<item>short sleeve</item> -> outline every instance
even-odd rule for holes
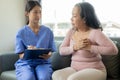
[[[19,31],[16,36],[15,49],[15,53],[18,54],[24,52],[25,48],[25,45],[23,44],[22,37]]]

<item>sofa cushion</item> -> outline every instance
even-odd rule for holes
[[[71,56],[61,56],[59,53],[59,47],[61,43],[61,41],[57,41],[56,43],[57,51],[54,53],[53,54],[51,57],[52,66],[53,70],[55,70],[63,68],[70,66],[70,64]]]
[[[13,70],[9,71],[6,71],[2,72],[1,77],[2,80],[16,80],[16,78],[15,71]]]
[[[18,59],[18,55],[13,52],[7,52],[5,53],[0,53],[0,75],[3,71],[7,71],[15,69],[14,64],[17,60]]]
[[[117,46],[119,50],[118,55],[104,55],[102,56],[103,60],[104,65],[105,64],[107,71],[108,80],[116,80],[120,79],[119,75],[120,77],[120,63],[119,65],[120,61],[120,43],[116,42],[115,43]]]

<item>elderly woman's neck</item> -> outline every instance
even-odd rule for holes
[[[78,31],[82,32],[86,32],[90,30],[90,28],[86,26],[85,26],[78,28]]]

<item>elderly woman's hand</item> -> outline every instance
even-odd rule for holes
[[[74,45],[73,46],[74,51],[81,50],[82,49],[89,50],[91,46],[91,43],[89,39],[82,39],[77,41],[76,41]]]

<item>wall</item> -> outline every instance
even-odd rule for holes
[[[24,9],[25,7],[25,0],[0,0],[0,52],[5,52],[14,51],[15,41],[15,37],[16,33],[20,27],[22,27],[25,23]]]

